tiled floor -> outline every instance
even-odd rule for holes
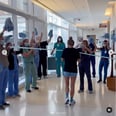
[[[38,84],[40,88],[39,90],[33,90],[32,93],[26,93],[24,89],[19,93],[21,93],[21,97],[19,98],[8,99],[11,105],[10,107],[5,109],[5,111],[0,111],[0,116],[116,116],[116,97],[115,92],[110,91],[106,88],[108,87],[102,83],[98,84],[96,83],[96,79],[92,79],[93,83],[94,90],[94,94],[88,94],[87,90],[87,86],[86,79],[85,80],[85,92],[80,94],[77,93],[79,86],[79,78],[77,78],[77,80],[75,88],[75,95],[74,97],[76,101],[76,104],[73,106],[65,106],[64,103],[64,82],[63,78],[59,78],[59,79],[53,76],[54,77],[49,77],[49,79],[44,79],[38,82]],[[106,112],[106,108],[110,106],[111,108],[112,107],[113,111],[112,113],[108,113]]]

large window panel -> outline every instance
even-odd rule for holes
[[[18,16],[17,15],[17,20],[18,32],[18,42],[20,42],[24,39],[23,38],[19,36],[19,33],[22,33],[27,34],[26,25],[26,19],[24,17]],[[18,55],[19,63],[19,80],[25,79],[24,78],[24,68],[22,55]]]
[[[11,1],[12,0],[0,0],[0,2],[5,4],[10,5]]]
[[[15,0],[17,8],[17,9],[22,10],[25,12],[27,12],[28,4],[28,0]]]
[[[61,29],[61,35],[63,39],[63,41],[66,45],[67,47],[67,41],[69,37],[68,36],[68,30],[65,29]]]
[[[0,10],[0,32],[2,32],[3,30],[6,18],[11,18],[12,21],[12,14],[8,13],[8,12],[4,12],[4,11]],[[10,31],[10,32],[5,31],[4,36],[5,37],[5,42],[8,42],[11,41],[12,38],[12,41],[13,41],[13,38],[11,36],[13,36],[13,31]],[[10,36],[10,37],[9,37]]]
[[[17,20],[18,30],[18,39],[22,39],[23,38],[19,36],[19,33],[23,33],[27,34],[26,25],[26,19],[25,18],[21,16],[17,16]]]

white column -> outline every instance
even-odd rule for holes
[[[14,26],[13,37],[15,45],[15,50],[17,50],[18,40],[18,35],[17,22],[17,16],[13,14],[12,17]]]

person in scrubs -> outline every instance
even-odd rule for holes
[[[103,47],[101,48],[96,48],[99,49],[101,52],[101,56],[102,56],[100,60],[99,67],[99,80],[96,82],[100,83],[102,80],[102,71],[104,67],[104,76],[103,83],[106,84],[107,72],[109,64],[109,51],[110,49],[108,40],[104,40],[103,43]],[[108,58],[105,58],[106,57]]]
[[[23,41],[23,47],[26,47],[26,49],[23,49],[23,54],[22,52],[24,66],[25,78],[26,83],[25,84],[26,91],[30,93],[31,91],[30,87],[31,81],[30,82],[31,75],[32,77],[32,88],[38,90],[36,89],[40,89],[37,87],[37,72],[34,60],[34,50],[32,49],[27,49],[30,47],[29,41],[30,40],[26,39]],[[32,47],[33,47],[35,46],[30,46]]]
[[[64,64],[62,60],[61,59],[62,53],[65,48],[65,42],[64,44],[63,40],[61,36],[58,36],[57,41],[54,45],[54,47],[51,53],[51,56],[56,49],[56,56],[55,54],[56,60],[56,69],[57,77],[61,77],[61,69],[60,69],[62,65],[62,70],[64,68]]]

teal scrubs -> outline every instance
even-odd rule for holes
[[[65,44],[63,42],[61,43],[55,43],[54,45],[54,49],[56,49],[56,69],[57,77],[60,77],[61,76],[61,72],[60,67],[61,65],[63,70],[64,67],[64,64],[61,60],[62,53],[65,48]],[[59,50],[59,51],[58,52],[58,50]]]
[[[36,84],[37,78],[37,72],[34,60],[34,54],[29,54],[31,55],[27,57],[23,57],[24,65],[25,78],[26,84],[26,90],[30,90],[30,86],[31,82],[30,83],[30,78],[32,75],[32,87],[36,87],[37,82]],[[24,52],[22,53],[30,51],[26,49],[22,51]]]

